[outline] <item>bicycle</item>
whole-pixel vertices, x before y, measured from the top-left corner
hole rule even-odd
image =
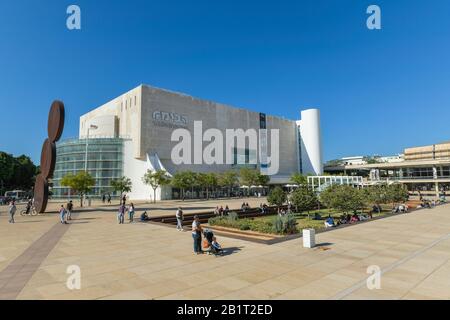
[[[30,216],[37,216],[38,214],[38,213],[35,207],[33,205],[29,210],[27,214],[27,210],[25,209],[20,212],[20,215],[23,216],[29,215]]]

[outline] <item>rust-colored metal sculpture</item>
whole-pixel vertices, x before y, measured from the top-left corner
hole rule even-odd
[[[34,205],[37,212],[44,213],[47,207],[49,191],[48,186],[48,179],[53,177],[56,161],[56,143],[60,138],[63,132],[65,117],[65,112],[64,103],[60,101],[54,101],[51,106],[48,119],[48,137],[44,142],[42,149],[40,163],[41,173],[37,176],[34,188]]]

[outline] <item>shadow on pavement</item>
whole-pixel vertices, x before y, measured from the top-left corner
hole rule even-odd
[[[223,248],[223,254],[220,256],[227,256],[238,252],[242,250],[240,249],[244,247],[229,247],[227,248]]]

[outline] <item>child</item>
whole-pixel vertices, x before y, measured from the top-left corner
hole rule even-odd
[[[211,248],[213,252],[217,253],[221,253],[222,251],[221,245],[218,243],[216,238],[214,235],[211,245],[212,248]]]

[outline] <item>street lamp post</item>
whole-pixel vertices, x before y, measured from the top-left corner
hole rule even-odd
[[[88,146],[89,134],[91,128],[93,130],[98,129],[98,126],[94,125],[91,124],[89,128],[87,130],[86,142],[85,155],[85,173],[89,172],[88,171]],[[84,195],[84,198],[86,198],[86,195]]]
[[[87,174],[88,164],[88,145],[89,135],[90,129],[96,130],[95,129],[99,128],[97,127],[99,126],[91,125],[90,126],[87,130],[86,144],[85,153],[85,171]]]

